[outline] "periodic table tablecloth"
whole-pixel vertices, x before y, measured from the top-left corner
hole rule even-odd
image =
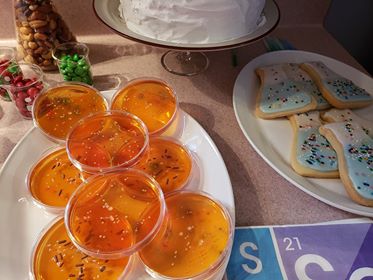
[[[299,279],[304,280],[364,280],[373,279],[373,221],[366,219],[358,219],[324,224],[260,227],[248,227],[236,228],[234,242],[231,256],[227,270],[227,280],[280,280],[284,279],[293,280]]]

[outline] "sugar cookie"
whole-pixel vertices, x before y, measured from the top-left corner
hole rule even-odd
[[[370,121],[362,118],[357,115],[350,110],[348,109],[337,109],[333,108],[323,113],[321,113],[321,117],[324,121],[329,122],[354,122],[360,125],[362,128],[366,133],[368,135],[373,138],[373,121]]]
[[[317,102],[317,106],[316,108],[317,110],[321,110],[326,109],[331,107],[320,91],[317,86],[308,74],[302,69],[301,69],[299,64],[293,63],[287,63],[289,64],[284,64],[284,69],[288,78],[291,80],[299,82],[303,87],[304,91],[311,94],[315,98]]]
[[[289,117],[294,132],[291,157],[291,164],[294,170],[299,174],[303,176],[322,178],[335,178],[339,177],[337,158],[336,153],[325,137],[320,134],[318,130],[321,125],[322,125],[318,111],[298,114]]]
[[[256,110],[255,112],[258,117],[266,119],[271,119],[308,111],[315,109],[317,105],[315,98],[304,90],[302,85],[297,81],[290,80],[284,70],[284,64],[279,64],[258,68],[256,70],[256,74],[259,76],[261,83],[256,102]]]
[[[324,63],[318,61],[316,62],[307,62],[301,64],[301,68],[305,70],[312,78],[315,82],[319,88],[326,100],[335,107],[342,109],[347,108],[359,108],[367,106],[371,104],[373,99],[371,95],[363,89],[354,84],[352,81],[341,76],[329,69]]]
[[[373,139],[367,135],[363,129],[356,123],[352,122],[337,122],[321,126],[319,130],[321,134],[325,136],[331,144],[337,153],[340,176],[347,192],[352,199],[354,201],[362,205],[373,207]]]

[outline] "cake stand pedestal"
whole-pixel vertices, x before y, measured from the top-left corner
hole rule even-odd
[[[236,48],[252,43],[262,38],[274,30],[278,23],[280,18],[280,11],[277,3],[273,0],[267,0],[263,12],[265,19],[254,32],[238,38],[222,42],[203,44],[195,44],[179,43],[162,41],[141,35],[128,29],[125,22],[121,18],[119,14],[119,0],[93,0],[93,8],[98,18],[106,25],[115,32],[121,36],[131,40],[156,47],[170,49],[161,57],[161,63],[166,70],[174,74],[186,76],[192,76],[200,73],[208,68],[209,62],[207,56],[200,51],[213,51]]]
[[[204,71],[208,68],[209,64],[209,60],[207,56],[202,52],[178,51],[171,50],[166,52],[162,55],[161,61],[162,65],[165,69],[171,73],[184,76],[192,76],[200,73]]]

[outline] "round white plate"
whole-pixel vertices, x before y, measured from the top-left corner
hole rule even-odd
[[[32,128],[16,146],[5,162],[0,172],[0,263],[1,279],[13,280],[21,280],[28,279],[29,264],[32,247],[41,230],[56,216],[44,212],[33,204],[26,189],[25,179],[29,169],[35,162],[47,149],[56,145],[50,141],[36,128]],[[189,115],[181,111],[179,118],[179,123],[184,123],[184,131],[178,136],[179,140],[187,146],[197,158],[200,172],[200,176],[194,176],[193,181],[199,184],[199,189],[210,194],[225,205],[230,213],[234,223],[235,212],[233,192],[229,176],[223,160],[217,148],[205,130]],[[140,269],[138,269],[133,279],[153,279]],[[103,94],[107,97],[113,94],[112,90]]]
[[[373,217],[373,208],[362,206],[352,201],[348,196],[340,180],[338,179],[313,179],[301,176],[294,172],[290,164],[290,154],[292,134],[292,129],[288,120],[284,118],[272,120],[266,120],[260,119],[255,116],[255,101],[259,86],[259,81],[254,72],[255,68],[267,65],[290,62],[297,63],[308,61],[322,61],[335,72],[349,79],[372,94],[373,92],[373,79],[357,70],[345,64],[331,58],[317,54],[303,51],[278,51],[264,54],[250,61],[241,71],[236,79],[233,91],[233,104],[236,117],[241,128],[244,134],[250,143],[262,158],[274,169],[282,176],[297,187],[312,196],[324,202],[333,206],[352,213]],[[363,109],[354,110],[355,113],[364,118],[373,121],[373,105]]]
[[[208,44],[195,44],[175,43],[162,41],[141,35],[128,29],[124,20],[119,17],[119,0],[93,0],[93,8],[98,18],[107,26],[119,35],[138,42],[152,45],[157,47],[161,47],[174,49],[195,50],[213,50],[224,49],[242,46],[252,42],[263,37],[272,31],[278,24],[280,17],[280,11],[275,1],[273,0],[267,0],[263,12],[266,18],[266,22],[260,26],[257,30],[245,36],[227,41]]]

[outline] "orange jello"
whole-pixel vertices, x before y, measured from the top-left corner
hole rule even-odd
[[[93,258],[79,251],[71,241],[67,234],[63,219],[59,217],[46,231],[42,233],[39,240],[34,248],[31,263],[31,271],[32,279],[39,280],[45,280],[88,279],[109,280],[118,279],[126,274],[129,266],[130,257],[126,257],[115,260],[109,260]]]
[[[62,212],[64,209],[71,195],[82,182],[81,172],[73,165],[69,159],[65,148],[57,148],[43,157],[31,168],[27,178],[27,184],[30,192],[35,202],[44,209],[53,212]]]
[[[79,121],[77,125],[72,129],[67,139],[66,145],[70,160],[81,170],[91,173],[96,173],[104,171],[111,171],[121,167],[128,167],[136,163],[148,146],[148,132],[146,126],[140,119],[133,115],[125,112],[113,111],[106,111],[108,112],[99,113],[87,117]]]
[[[223,206],[216,202],[211,198],[203,194],[181,191],[176,191],[165,196],[167,211],[166,216],[160,230],[153,240],[138,253],[150,274],[155,277],[165,277],[168,279],[206,279],[212,275],[228,257],[232,241],[232,225],[230,217],[228,213]],[[144,215],[146,216],[152,216],[152,211],[159,212],[156,206]]]
[[[36,126],[37,126],[49,137],[57,141],[64,141],[71,128],[82,118],[90,114],[107,110],[107,103],[103,96],[94,88],[84,84],[75,82],[64,82],[50,89],[38,96],[34,103],[33,110],[33,118]]]
[[[161,189],[156,181],[151,177],[140,171],[132,169],[127,169],[120,172],[103,174],[91,177],[87,182],[81,185],[71,198],[65,212],[66,227],[73,242],[77,247],[85,253],[94,257],[107,258],[116,258],[132,254],[148,243],[158,231],[162,222],[164,217],[165,207],[163,195]],[[145,216],[143,215],[150,207],[154,207],[158,209]],[[147,228],[142,228],[146,220]]]
[[[162,137],[155,137],[150,139],[148,151],[133,168],[142,170],[155,178],[160,185],[164,193],[170,192],[181,188],[186,185],[191,174],[193,161],[190,153],[183,145],[174,139]]]
[[[140,118],[147,125],[150,134],[158,134],[164,131],[169,125],[175,117],[177,110],[177,101],[176,96],[170,86],[163,81],[153,78],[140,78],[131,81],[122,89],[115,94],[112,100],[111,109],[116,110],[123,110],[132,113]]]

